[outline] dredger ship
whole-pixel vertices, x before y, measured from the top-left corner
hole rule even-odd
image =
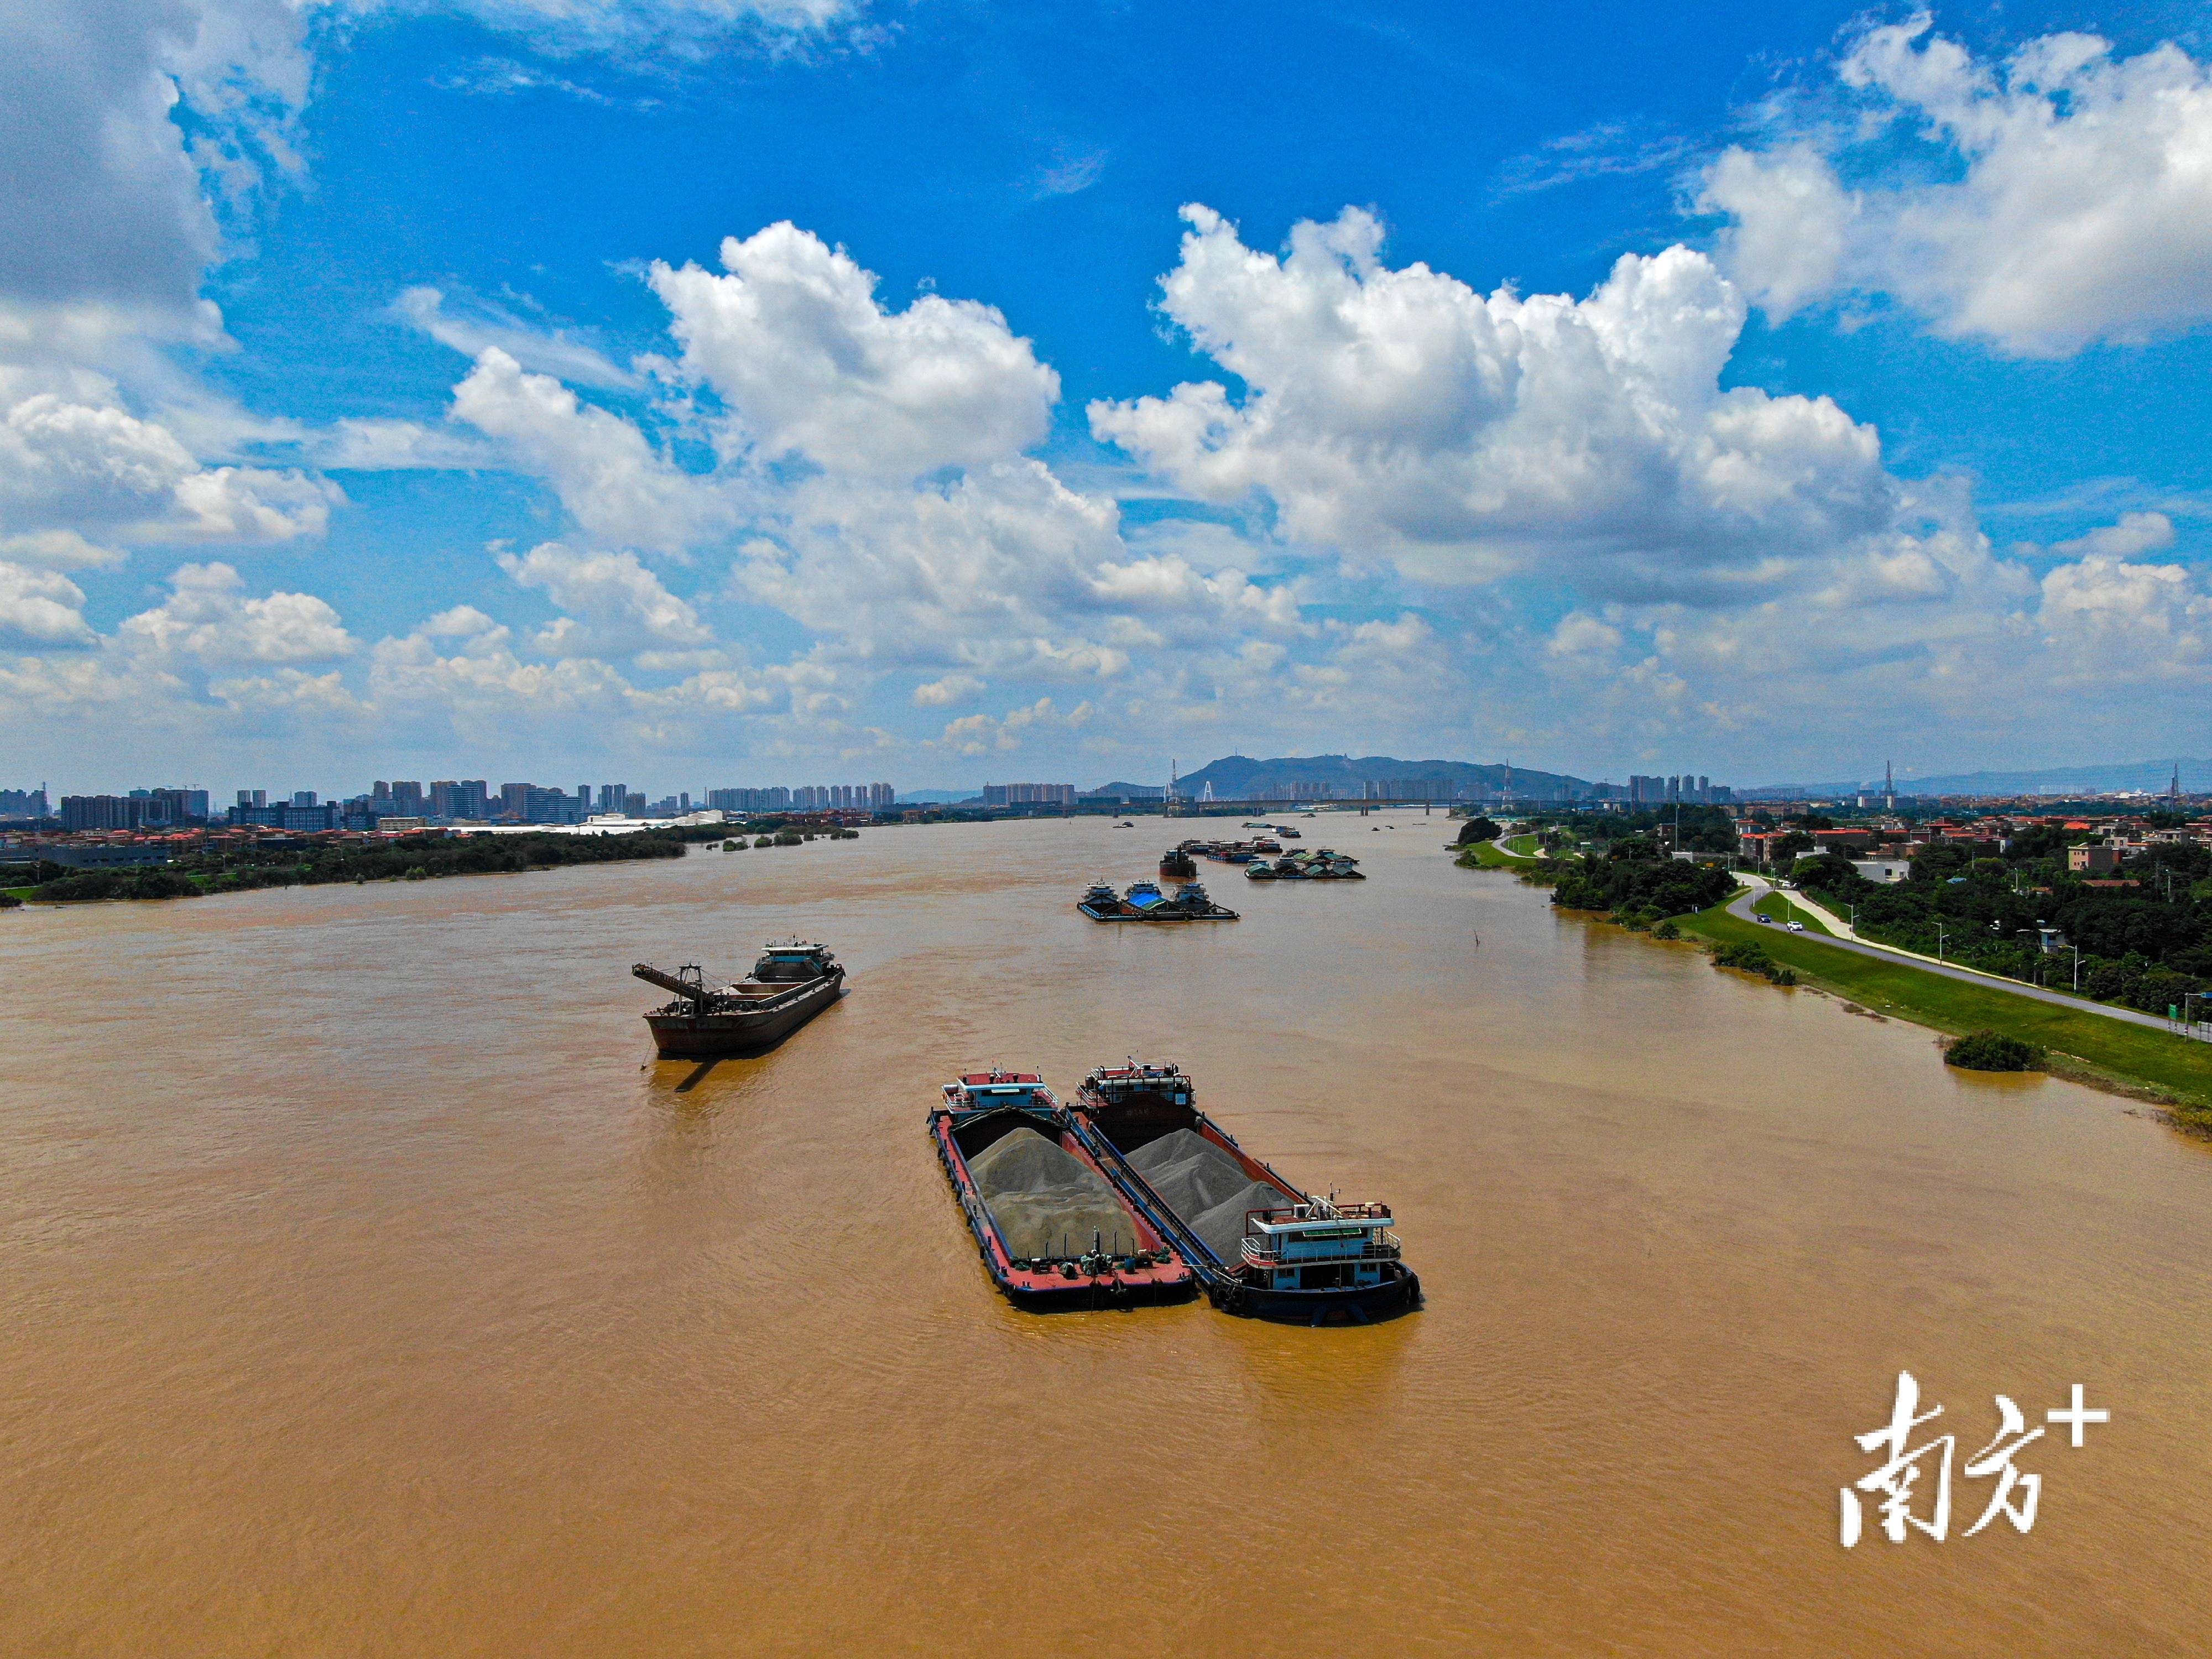
[[[698,964],[685,964],[673,975],[643,963],[634,964],[633,975],[674,994],[674,1000],[644,1016],[663,1058],[715,1058],[759,1053],[838,1000],[846,973],[831,952],[818,943],[794,940],[767,946],[747,978],[732,985],[708,988]]]
[[[1388,1205],[1346,1202],[1301,1192],[1272,1167],[1251,1155],[1196,1106],[1193,1081],[1175,1064],[1144,1065],[1133,1061],[1091,1072],[1065,1115],[1070,1133],[1143,1215],[1183,1250],[1217,1306],[1234,1313],[1317,1325],[1336,1318],[1360,1323],[1418,1306],[1422,1297],[1418,1275],[1405,1265]]]

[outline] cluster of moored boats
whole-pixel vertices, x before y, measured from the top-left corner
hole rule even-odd
[[[943,1101],[928,1114],[928,1132],[993,1281],[1015,1304],[1037,1310],[1114,1307],[1182,1300],[1202,1291],[1224,1311],[1316,1324],[1335,1318],[1362,1322],[1419,1305],[1419,1279],[1404,1262],[1387,1204],[1345,1202],[1302,1192],[1199,1109],[1191,1079],[1176,1065],[1132,1062],[1091,1071],[1072,1103],[1061,1103],[1036,1073],[1000,1070],[968,1074],[943,1086]]]
[[[1365,879],[1356,859],[1328,848],[1295,848],[1285,854],[1280,842],[1271,836],[1236,842],[1185,840],[1164,855],[1159,867],[1164,878],[1180,879],[1196,875],[1195,858],[1201,857],[1243,866],[1246,878],[1255,880],[1340,880]],[[1278,833],[1296,836],[1297,831],[1283,830]]]
[[[1301,849],[1275,860],[1255,859],[1246,865],[1244,873],[1249,880],[1364,880],[1364,873],[1358,869],[1357,860],[1328,848]]]
[[[1104,880],[1093,884],[1077,903],[1081,913],[1100,922],[1170,922],[1238,920],[1238,913],[1216,903],[1196,880],[1180,881],[1172,897],[1164,895],[1158,883],[1140,879],[1120,894]]]

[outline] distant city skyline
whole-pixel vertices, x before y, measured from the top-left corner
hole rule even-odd
[[[230,804],[373,800],[380,812],[472,817],[494,810],[527,814],[531,797],[571,794],[570,787],[531,781],[386,780],[348,787],[279,789],[263,785],[231,789],[138,782],[107,788],[43,786],[50,812],[67,796],[195,793],[220,810]],[[656,805],[671,800],[737,811],[884,805],[906,798],[991,799],[992,783],[958,785],[700,783],[684,786],[580,783],[586,803],[576,815],[622,811],[631,801]],[[1891,769],[1897,795],[2045,795],[2165,793],[2175,780],[2185,794],[2212,793],[2212,759],[2182,757],[2108,763],[2099,766],[1917,776],[1903,767]],[[1761,783],[1728,782],[1708,773],[1628,774],[1620,779],[1583,778],[1523,766],[1523,793],[1550,799],[1549,783],[1564,780],[1577,796],[1646,804],[1674,800],[1723,802],[1795,795],[1843,797],[1883,793],[1883,775]],[[1427,766],[1508,772],[1505,763],[1371,757],[1358,782],[1335,793],[1285,787],[1268,798],[1359,799],[1364,781],[1405,799],[1420,795],[1407,776]],[[1304,765],[1336,757],[1281,757],[1263,759],[1232,754],[1182,773],[1181,793],[1194,799],[1205,791],[1212,769]],[[1008,790],[1064,789],[1071,801],[1115,781],[1085,783],[1078,779],[997,784],[1002,805]],[[26,815],[38,784],[24,787],[0,787],[0,818]],[[1506,790],[1471,786],[1462,791],[1439,791],[1436,799],[1490,799]],[[481,788],[482,799],[442,805],[435,791]],[[418,793],[390,805],[380,791],[411,788]],[[1121,780],[1140,789],[1164,790],[1163,781]]]

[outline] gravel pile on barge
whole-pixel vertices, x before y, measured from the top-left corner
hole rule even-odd
[[[1295,1201],[1270,1183],[1251,1180],[1231,1154],[1193,1129],[1179,1129],[1128,1153],[1127,1161],[1225,1265],[1238,1261],[1248,1211],[1283,1206]]]
[[[1092,1169],[1036,1130],[1022,1127],[1005,1134],[967,1162],[969,1173],[1009,1250],[1018,1260],[1079,1256],[1091,1249],[1095,1234],[1110,1254],[1125,1254],[1135,1248],[1129,1215],[1108,1182]]]

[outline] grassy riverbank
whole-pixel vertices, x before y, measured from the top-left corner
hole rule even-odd
[[[1832,948],[1774,927],[1748,923],[1726,914],[1724,904],[1676,920],[1681,933],[1722,945],[1752,941],[1796,972],[1802,982],[1832,993],[1866,1010],[1955,1035],[1989,1029],[2049,1049],[2054,1073],[2165,1103],[2182,1125],[2199,1133],[2212,1132],[2212,1045],[1945,977],[1903,963],[1893,963]]]
[[[1528,859],[1514,857],[1502,851],[1495,842],[1474,842],[1461,851],[1458,861],[1465,867],[1488,869],[1525,868],[1532,861]]]

